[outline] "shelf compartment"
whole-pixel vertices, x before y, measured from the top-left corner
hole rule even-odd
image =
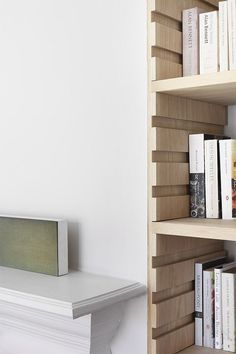
[[[236,241],[236,220],[209,219],[205,219],[183,218],[185,219],[167,220],[169,221],[153,222],[152,225],[152,230],[153,234],[170,235],[180,236],[201,238],[221,240],[230,241]]]
[[[210,74],[198,75],[187,77],[183,77],[164,80],[153,81],[151,86],[153,92],[162,93],[188,98],[221,104],[226,105],[236,104],[236,71],[227,71],[225,72],[219,72]]]

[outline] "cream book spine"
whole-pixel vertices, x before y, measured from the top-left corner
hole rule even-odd
[[[229,66],[230,70],[235,70],[236,68],[236,0],[228,0],[228,25],[229,45]]]
[[[218,49],[219,45],[218,44],[218,11],[213,11],[206,13],[200,14],[200,21],[199,19],[200,24],[199,28],[200,36],[200,74],[204,74],[217,72],[219,68]]]
[[[199,14],[204,11],[196,7],[191,9],[187,9],[183,11],[183,76],[189,76],[196,75],[200,73],[199,60]]]
[[[236,348],[235,341],[235,274],[226,272],[222,274],[222,297],[223,319],[223,350],[233,352],[235,352]]]
[[[219,3],[219,53],[220,59],[219,57],[220,65],[220,71],[225,71],[229,70],[229,54],[228,33],[228,2],[226,1],[222,1],[220,2]]]
[[[215,140],[206,140],[205,143],[205,182],[206,204],[206,218],[219,218],[219,188],[218,183],[219,185],[218,174],[218,140],[214,139]]]

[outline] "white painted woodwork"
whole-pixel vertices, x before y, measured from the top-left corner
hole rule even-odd
[[[63,277],[55,277],[8,268],[0,267],[0,354],[30,353],[39,354],[44,353],[71,354],[111,354],[110,344],[112,339],[115,335],[122,318],[125,302],[134,297],[145,294],[146,290],[145,286],[139,283],[103,276],[74,271]]]
[[[134,297],[145,293],[145,286],[139,283],[110,277],[91,274],[78,271],[72,271],[67,275],[60,277],[54,277],[42,274],[38,274],[9,268],[4,267],[0,267],[0,300],[7,301],[13,304],[17,304],[31,308],[45,311],[69,317],[74,319],[79,317],[99,310],[103,308],[114,304],[121,301],[125,301]]]

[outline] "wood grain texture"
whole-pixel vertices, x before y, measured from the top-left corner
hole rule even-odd
[[[158,116],[187,121],[206,123],[223,126],[227,124],[227,110],[224,105],[214,104],[206,102],[183,98],[175,96],[164,94],[156,94],[152,97],[153,103],[153,116]]]
[[[227,352],[222,350],[212,349],[205,348],[205,347],[192,346],[178,353],[179,354],[226,354]]]
[[[199,122],[185,120],[179,119],[175,119],[164,117],[156,116],[158,117],[154,116],[152,118],[152,126],[155,127],[167,128],[181,130],[185,130],[190,134],[202,133],[203,132],[207,134],[222,135],[224,135],[224,126],[222,125],[218,125]]]
[[[167,300],[161,302],[157,304],[153,305],[153,322],[152,324],[154,328],[157,328],[168,324],[169,323],[176,321],[181,318],[193,313],[194,311],[194,290]]]
[[[188,142],[189,136],[187,131],[174,129],[162,128],[153,128],[154,135],[153,136],[153,151],[177,152],[188,152]]]
[[[210,253],[219,251],[223,249],[223,244],[217,243],[217,241],[211,245],[190,249],[191,250],[180,251],[172,254],[159,256],[157,257],[153,257],[152,264],[153,268],[158,267],[166,265],[171,263],[175,263],[194,258],[209,254]]]
[[[172,18],[181,22],[182,20],[182,10],[185,9],[195,7],[200,7],[206,10],[207,11],[211,11],[215,9],[216,9],[217,5],[215,4],[219,1],[209,0],[210,1],[191,0],[175,0],[177,1],[169,0],[151,0],[151,10],[164,15],[168,17]]]
[[[182,32],[176,30],[161,24],[154,22],[152,24],[152,35],[151,40],[152,46],[154,46],[162,48],[171,52],[177,53],[178,54],[182,54]]]
[[[153,214],[153,221],[169,220],[174,218],[184,218],[189,216],[189,196],[177,196],[159,197],[154,199],[152,208]]]
[[[183,75],[183,68],[181,64],[176,63],[169,61],[163,60],[159,58],[153,57],[151,62],[152,68],[151,70],[152,74],[152,79],[153,81],[166,79],[180,77]]]
[[[153,291],[157,292],[174,287],[176,287],[180,285],[194,280],[194,264],[198,261],[202,261],[215,258],[219,256],[222,256],[226,254],[225,251],[218,251],[210,254],[198,257],[184,261],[156,268],[156,285]]]
[[[152,162],[179,162],[185,163],[189,161],[189,158],[188,153],[182,152],[175,152],[157,151],[152,151]],[[156,149],[156,142],[155,145],[153,148]],[[155,142],[156,140],[156,136],[155,138]],[[154,131],[155,133],[155,130]]]
[[[187,347],[193,345],[194,341],[194,323],[192,323],[188,325],[176,330],[171,332],[156,339],[156,353],[159,354],[174,354]]]
[[[187,185],[174,185],[172,186],[153,186],[152,190],[152,194],[153,198],[163,197],[176,196],[182,196],[189,195],[189,186]]]
[[[166,235],[170,235],[174,234],[180,236],[202,238],[229,241],[236,241],[236,220],[209,219],[184,218],[185,219],[173,220],[157,223],[153,223],[152,232],[158,234]]]
[[[231,105],[236,103],[236,97],[235,93],[236,87],[236,71],[226,71],[224,72],[220,72],[209,74],[199,75],[188,77],[182,77],[171,79],[166,80],[152,81],[152,91],[159,93],[164,93],[187,98],[204,101],[211,102],[218,104],[227,105]]]
[[[167,333],[174,331],[191,323],[193,323],[194,319],[194,314],[190,314],[177,320],[160,327],[156,328],[154,327],[152,330],[152,338],[155,339],[166,334]]]
[[[189,164],[187,163],[163,162],[153,163],[153,186],[162,186],[183,185],[188,185],[189,183]]]
[[[156,256],[170,255],[179,252],[187,251],[198,248],[202,248],[212,246],[216,243],[220,245],[223,249],[223,242],[221,241],[217,241],[203,238],[195,239],[191,237],[182,237],[171,235],[172,236],[166,235],[159,235],[155,236],[156,235],[153,236],[156,241]]]

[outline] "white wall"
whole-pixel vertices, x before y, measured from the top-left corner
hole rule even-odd
[[[0,0],[0,143],[1,161],[0,212],[25,215],[60,216],[67,218],[70,222],[70,260],[71,266],[94,272],[146,282],[146,7],[144,0],[103,0],[99,1],[63,0]],[[129,304],[125,320],[118,336],[113,343],[113,354],[146,354],[146,298],[141,298]]]

